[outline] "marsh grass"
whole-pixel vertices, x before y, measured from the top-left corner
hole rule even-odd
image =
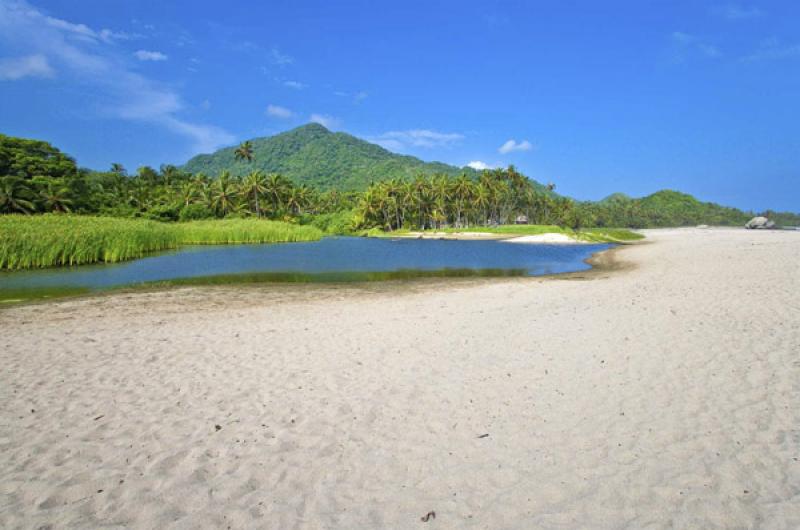
[[[86,264],[100,262],[111,263],[140,258],[151,252],[172,249],[188,244],[270,243],[319,240],[323,234],[315,227],[255,219],[242,219],[203,221],[173,224],[137,219],[48,214],[36,216],[0,215],[0,269],[12,270]]]
[[[21,269],[65,265],[75,265],[97,262],[116,262],[141,257],[150,252],[173,248],[178,245],[177,234],[167,225],[152,221],[127,219],[57,215],[50,214],[38,216],[6,215],[0,216],[0,269]]]
[[[215,220],[195,221],[173,225],[181,244],[233,244],[248,243],[246,244],[310,241],[320,240],[323,234],[321,229],[308,225],[297,225],[283,222],[252,219],[227,219],[223,220]]]

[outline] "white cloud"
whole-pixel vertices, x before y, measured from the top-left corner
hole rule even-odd
[[[784,45],[776,38],[774,38],[763,41],[758,49],[743,58],[744,62],[779,59],[795,57],[800,57],[800,44]]]
[[[293,63],[294,61],[293,57],[280,52],[277,48],[273,47],[268,54],[268,59],[272,64],[280,66],[288,65]]]
[[[291,80],[283,81],[283,85],[289,88],[292,88],[298,90],[302,90],[309,87],[305,84],[300,82]]]
[[[466,166],[479,171],[487,170],[489,169],[493,169],[493,166],[492,166],[481,161],[472,161],[465,165]]]
[[[359,103],[366,99],[370,95],[365,91],[360,91],[353,93],[348,92],[344,91],[334,91],[334,95],[338,97],[352,97],[354,103],[358,104]]]
[[[139,50],[134,52],[134,56],[141,61],[164,61],[168,59],[168,56],[158,51]]]
[[[115,32],[109,29],[103,29],[99,31],[95,31],[84,24],[76,24],[60,19],[48,16],[43,16],[42,21],[48,26],[60,30],[74,38],[88,42],[98,42],[96,41],[110,42],[114,40],[126,40],[139,37],[138,36],[122,32]]]
[[[46,16],[23,0],[12,1],[0,0],[0,40],[10,43],[13,48],[31,50],[32,54],[44,57],[47,65],[53,65],[66,75],[64,82],[72,82],[79,86],[90,87],[94,94],[101,116],[148,123],[165,128],[189,139],[194,152],[212,150],[222,145],[233,143],[234,137],[222,129],[214,126],[189,122],[180,116],[185,106],[181,98],[174,90],[129,69],[128,62],[121,57],[115,47],[107,45],[96,31],[83,24],[77,24]],[[40,72],[48,71],[40,67]]]
[[[527,140],[522,140],[521,142],[517,142],[513,139],[510,139],[503,144],[498,150],[499,153],[504,154],[516,151],[528,151],[533,149],[533,145]]]
[[[718,48],[708,43],[699,37],[679,31],[674,31],[671,36],[672,40],[676,47],[676,54],[674,59],[679,62],[683,61],[687,52],[699,53],[710,58],[716,58],[721,56],[722,54]]]
[[[26,77],[47,78],[53,77],[55,73],[44,55],[38,54],[21,57],[0,59],[0,80],[18,80]]]
[[[285,119],[291,118],[293,116],[293,112],[289,109],[278,105],[269,104],[266,111],[267,115],[274,117]]]
[[[329,129],[338,128],[342,122],[340,120],[332,116],[328,115],[313,113],[310,117],[310,121],[316,123],[320,124]]]
[[[749,7],[732,4],[724,5],[713,8],[714,13],[724,18],[731,20],[739,20],[757,18],[763,16],[764,12],[760,9],[756,7]]]
[[[449,147],[461,141],[465,136],[458,133],[445,133],[424,129],[412,129],[403,131],[389,131],[373,139],[374,142],[388,149],[399,151],[411,147],[433,148],[436,147]]]

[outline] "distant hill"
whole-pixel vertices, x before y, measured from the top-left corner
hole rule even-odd
[[[596,203],[602,205],[607,205],[617,203],[624,203],[629,202],[635,200],[627,194],[620,192],[610,194]]]
[[[688,194],[671,190],[661,190],[645,197],[633,198],[623,193],[615,193],[593,204],[600,208],[598,211],[606,224],[625,226],[657,227],[662,226],[687,226],[699,224],[718,225],[742,225],[752,217],[752,213],[710,202],[703,202]]]
[[[673,226],[694,224],[725,225],[731,224],[736,225],[745,223],[753,215],[735,208],[722,206],[711,202],[702,202],[691,195],[671,190],[663,190],[637,200],[644,215],[650,218],[659,226]]]
[[[201,172],[209,176],[216,176],[225,169],[234,175],[243,175],[255,169],[270,173],[280,173],[298,183],[310,185],[321,189],[364,190],[371,182],[393,178],[412,178],[418,175],[445,174],[453,176],[465,173],[474,178],[479,174],[473,169],[468,167],[460,168],[438,162],[426,162],[414,157],[392,153],[382,147],[341,132],[335,133],[316,123],[311,123],[274,136],[251,139],[255,160],[251,163],[236,160],[234,156],[235,146],[218,150],[214,153],[195,156],[186,163],[182,169],[195,173]]]

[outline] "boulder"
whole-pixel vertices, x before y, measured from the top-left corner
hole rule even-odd
[[[745,224],[745,228],[750,229],[765,229],[774,227],[774,222],[770,221],[765,217],[761,216],[758,216],[753,218]]]

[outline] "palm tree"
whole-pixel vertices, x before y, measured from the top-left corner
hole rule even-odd
[[[455,199],[456,213],[456,223],[460,228],[463,224],[462,215],[465,208],[465,204],[469,204],[470,201],[474,193],[474,183],[466,174],[462,174],[452,185],[452,195]]]
[[[127,175],[127,171],[122,164],[118,163],[112,163],[111,166],[110,170],[111,172],[121,176],[125,176]]]
[[[181,184],[181,185],[178,191],[184,206],[188,206],[191,203],[198,197],[199,191],[198,185],[193,181],[189,181]]]
[[[23,213],[28,214],[35,210],[35,205],[27,198],[31,198],[31,191],[25,184],[23,180],[17,177],[7,176],[0,178],[0,211],[7,213]]]
[[[50,180],[43,189],[40,190],[39,195],[47,210],[64,213],[70,212],[73,201],[69,197],[70,191],[68,187],[56,181]]]
[[[251,162],[254,160],[254,156],[252,143],[249,141],[245,141],[238,146],[234,152],[234,158],[237,160],[241,160]]]
[[[224,171],[216,181],[215,180],[210,191],[211,204],[212,208],[222,215],[223,217],[236,209],[237,190],[235,188],[235,184],[227,171]]]
[[[304,184],[298,187],[292,187],[289,193],[289,197],[287,200],[292,211],[297,215],[301,214],[304,210],[312,204],[313,198],[313,190]]]
[[[476,209],[481,215],[480,223],[486,224],[488,219],[488,212],[487,212],[490,202],[490,191],[486,183],[482,182],[476,187],[473,199],[473,203]]]
[[[282,208],[287,194],[291,187],[291,183],[281,175],[276,173],[273,173],[269,175],[268,174],[265,185],[265,193],[271,200],[273,208],[273,215],[277,215]]]
[[[265,178],[262,172],[256,170],[246,176],[243,181],[241,191],[247,197],[252,197],[254,201],[255,211],[256,216],[260,218],[261,214],[259,199],[259,196],[263,194],[267,191]]]

